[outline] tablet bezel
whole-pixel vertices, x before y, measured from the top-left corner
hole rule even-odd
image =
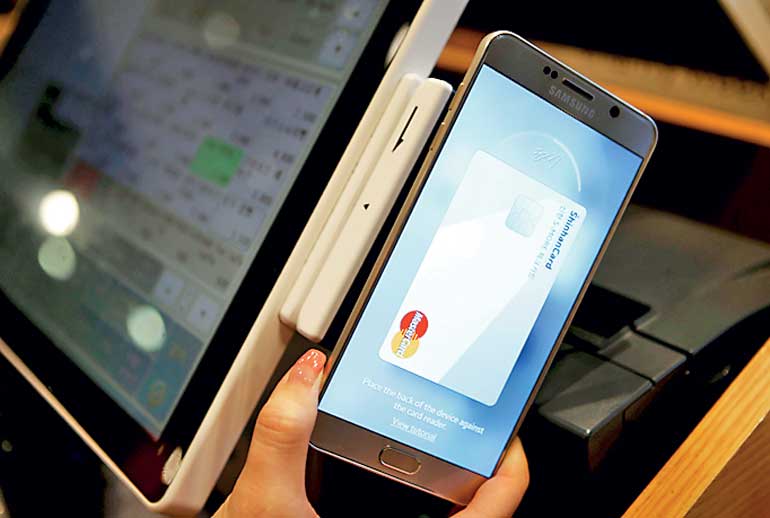
[[[168,487],[161,482],[161,473],[169,455],[178,447],[185,451],[192,440],[260,311],[345,149],[385,72],[385,58],[394,36],[404,24],[412,20],[420,5],[418,0],[390,2],[385,9],[282,206],[225,315],[160,437],[156,440],[149,434],[80,369],[21,311],[4,294],[0,292],[0,311],[4,316],[0,337],[84,429],[149,501],[158,501]],[[20,36],[12,40],[0,60],[1,81],[13,66],[20,50]]]

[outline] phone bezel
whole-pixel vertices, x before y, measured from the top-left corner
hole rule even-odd
[[[482,41],[436,135],[420,170],[335,348],[327,367],[327,374],[321,396],[333,374],[384,267],[399,237],[430,172],[483,64],[488,65],[541,98],[640,156],[643,160],[603,242],[586,279],[554,344],[496,465],[495,471],[518,431],[524,417],[532,404],[562,340],[592,278],[657,142],[657,129],[652,119],[517,35],[506,30],[488,34]],[[461,505],[467,504],[479,486],[487,479],[483,476],[319,410],[318,419],[310,441],[313,448],[376,473]],[[593,112],[577,111],[575,105],[554,102],[548,93],[556,80],[560,85],[565,78],[594,95],[591,104]],[[413,455],[419,459],[421,466],[417,472],[410,475],[383,466],[379,461],[379,453],[386,447],[392,447]],[[611,117],[608,110],[615,105],[621,107],[620,117]],[[557,79],[543,73],[545,65],[558,72]]]

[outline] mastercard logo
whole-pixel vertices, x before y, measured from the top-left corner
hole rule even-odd
[[[391,342],[391,348],[394,355],[400,358],[408,358],[414,355],[419,347],[419,340],[426,332],[428,328],[428,320],[424,313],[415,310],[407,313],[400,321],[400,329],[394,336]]]

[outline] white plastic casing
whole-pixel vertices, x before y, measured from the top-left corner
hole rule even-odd
[[[296,327],[300,312],[305,300],[313,285],[318,274],[337,240],[339,234],[350,215],[351,210],[371,172],[376,165],[386,144],[413,95],[424,79],[416,74],[407,74],[399,82],[368,144],[364,150],[358,163],[351,174],[329,217],[319,235],[301,271],[280,311],[280,317],[283,322],[292,327]]]
[[[405,182],[433,131],[453,90],[448,83],[435,79],[427,79],[421,84],[407,104],[387,141],[369,178],[359,196],[354,200],[347,219],[341,229],[335,228],[328,233],[334,244],[310,290],[305,297],[297,322],[297,331],[312,341],[318,342],[323,338],[331,323]]]

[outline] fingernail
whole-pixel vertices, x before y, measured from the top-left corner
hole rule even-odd
[[[315,349],[312,349],[307,352],[297,361],[293,367],[288,380],[293,383],[300,383],[311,387],[319,377],[323,369],[326,359],[325,354]]]

